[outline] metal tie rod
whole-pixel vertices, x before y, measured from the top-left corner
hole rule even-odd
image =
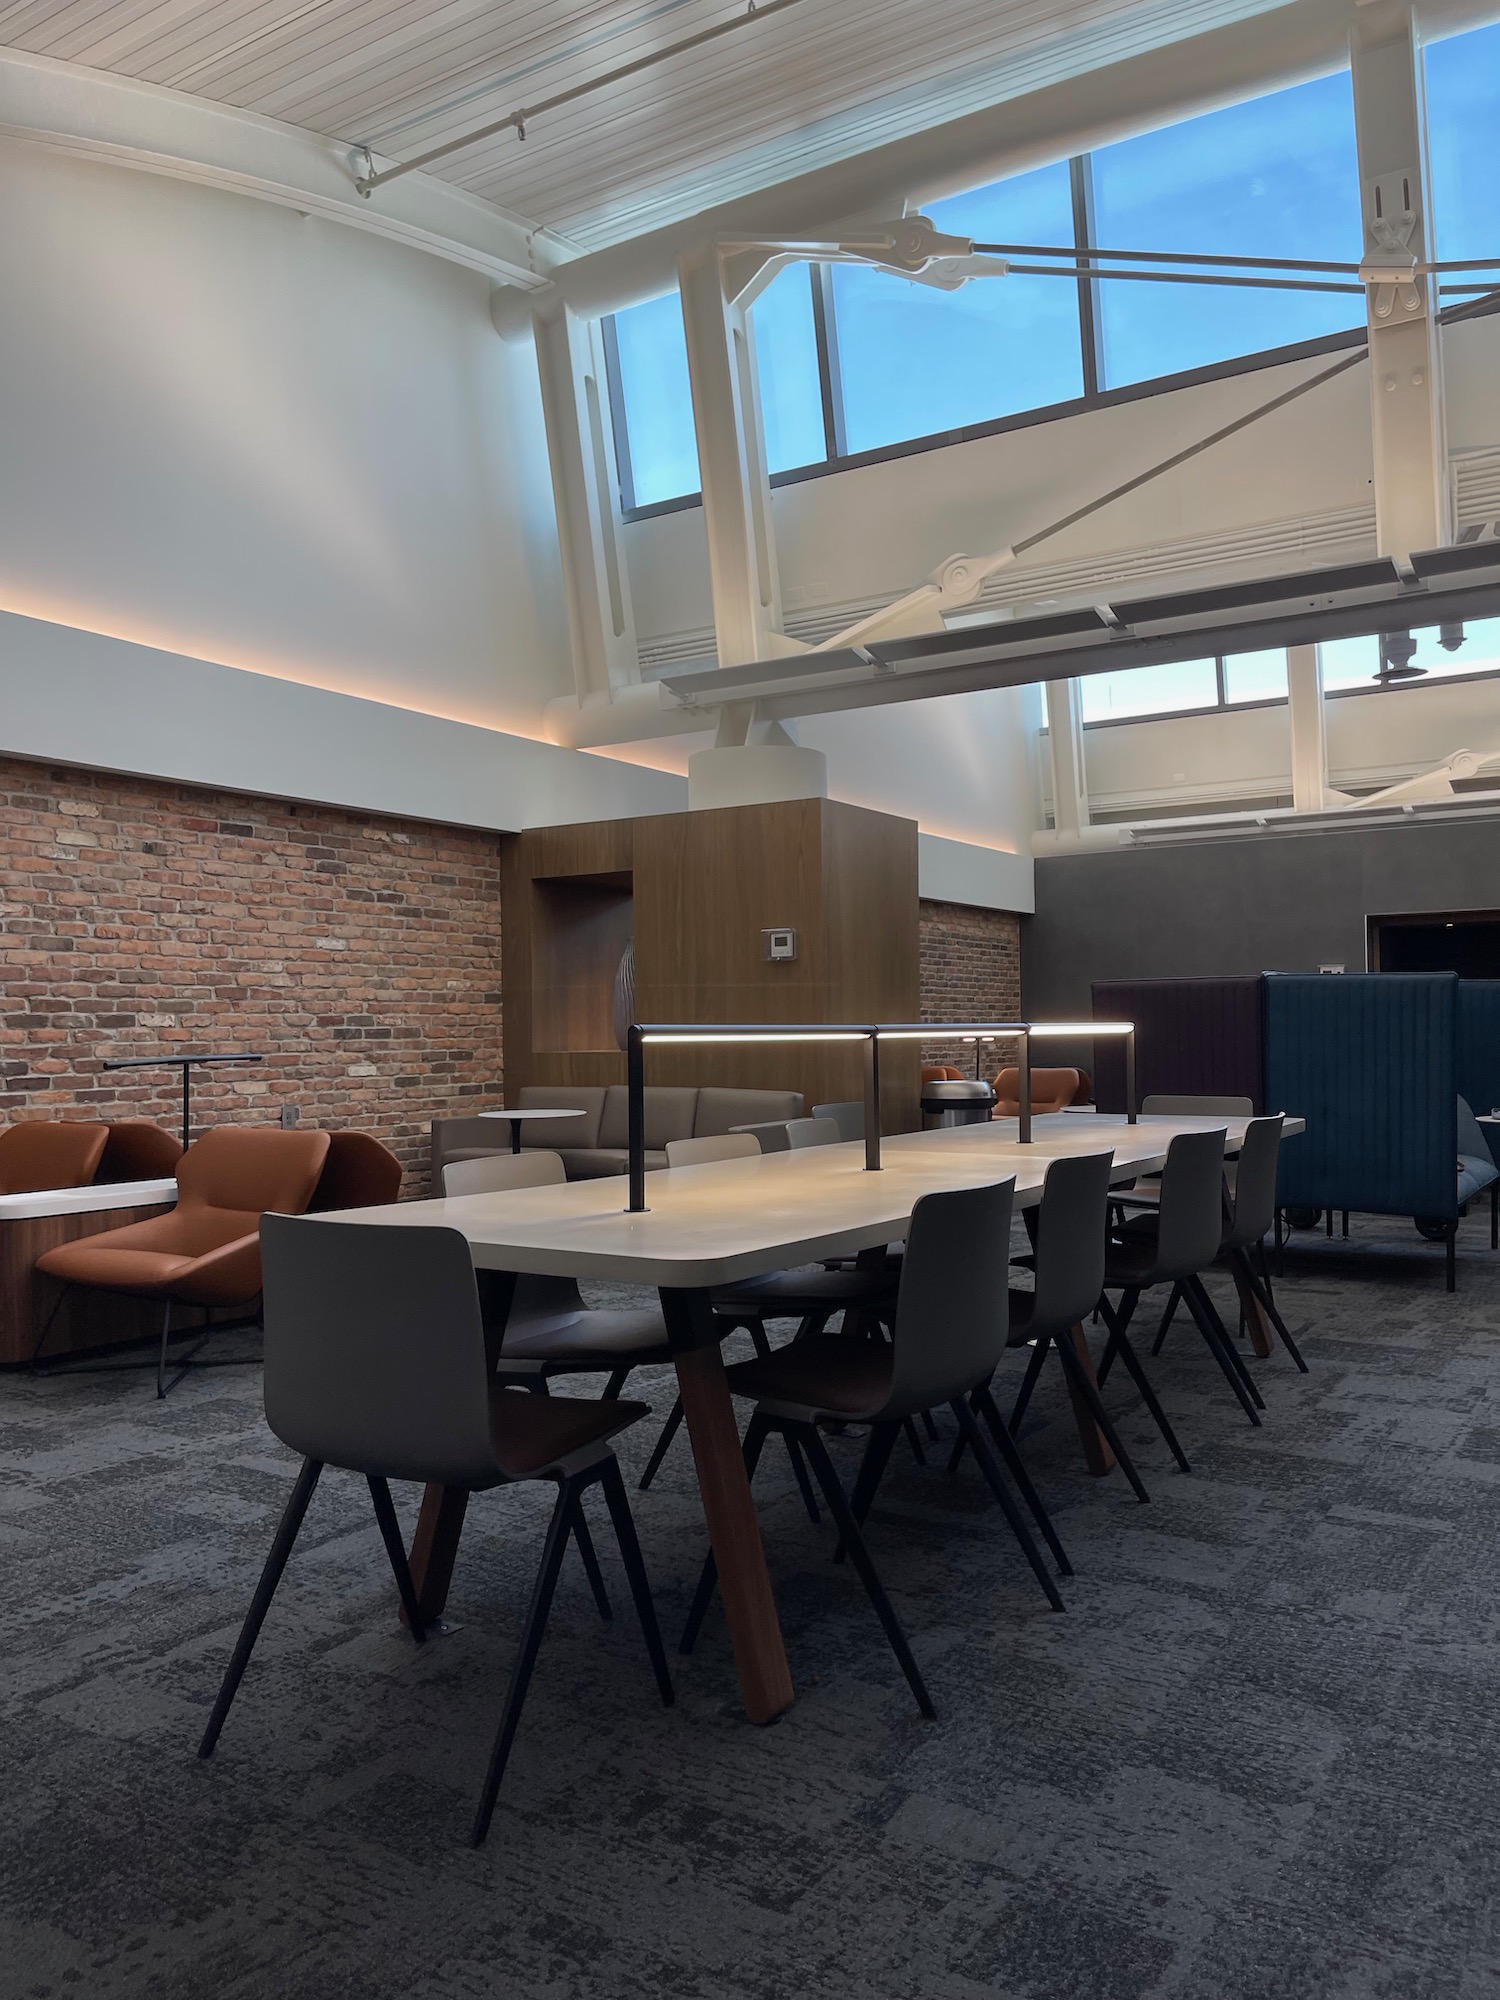
[[[354,183],[360,195],[367,199],[375,188],[512,128],[523,141],[527,124],[540,116],[773,15],[799,4],[799,0],[750,0],[745,12],[590,80],[523,107],[501,119],[380,172],[369,172]],[[373,168],[371,148],[365,144],[357,149]]]

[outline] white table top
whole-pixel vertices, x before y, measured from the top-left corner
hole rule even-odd
[[[0,1221],[68,1215],[176,1203],[177,1186],[174,1178],[157,1179],[0,1195]]]
[[[1019,1206],[1036,1203],[1050,1158],[1114,1149],[1116,1179],[1127,1180],[1160,1167],[1175,1133],[1228,1127],[1227,1151],[1238,1150],[1246,1120],[1200,1117],[1144,1117],[1132,1128],[1122,1116],[1059,1114],[1037,1117],[1031,1146],[1018,1145],[1014,1119],[898,1136],[882,1141],[883,1171],[865,1171],[863,1143],[819,1147],[650,1173],[646,1182],[647,1213],[629,1214],[625,1176],[339,1212],[320,1221],[457,1228],[468,1239],[477,1267],[690,1288],[717,1286],[776,1269],[841,1256],[904,1237],[915,1201],[926,1192],[982,1185],[1015,1174]],[[1287,1120],[1287,1136],[1303,1130],[1302,1120]]]
[[[479,1117],[518,1121],[530,1119],[547,1119],[585,1116],[584,1109],[577,1107],[560,1107],[552,1110],[541,1106],[515,1109],[488,1110],[477,1113]]]

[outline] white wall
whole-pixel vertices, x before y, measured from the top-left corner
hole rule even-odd
[[[537,736],[544,701],[572,687],[547,460],[533,358],[526,347],[497,339],[488,315],[490,280],[420,252],[234,194],[0,141],[0,607],[271,674]]]

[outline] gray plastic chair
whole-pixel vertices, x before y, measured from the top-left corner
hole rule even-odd
[[[267,1215],[262,1222],[265,1317],[265,1413],[270,1429],[304,1459],[198,1751],[211,1756],[325,1464],[364,1474],[413,1639],[420,1643],[426,1633],[387,1483],[392,1478],[477,1490],[534,1480],[553,1481],[558,1492],[471,1835],[473,1845],[483,1842],[521,1714],[570,1532],[576,1538],[603,1614],[610,1615],[581,1504],[582,1494],[597,1482],[603,1491],[663,1702],[674,1698],[624,1484],[608,1440],[649,1413],[642,1404],[539,1398],[496,1383],[491,1374],[469,1247],[457,1230],[339,1223],[335,1220]]]
[[[1053,1608],[1062,1610],[1060,1597],[967,1397],[988,1381],[1006,1347],[1009,1237],[1014,1178],[990,1186],[925,1195],[912,1211],[891,1343],[840,1336],[811,1337],[726,1370],[732,1393],[756,1402],[743,1444],[747,1471],[753,1477],[766,1437],[774,1432],[797,1442],[813,1467],[836,1525],[924,1716],[935,1711],[904,1634],[872,1562],[854,1509],[841,1486],[818,1426],[822,1422],[867,1423],[891,1439],[913,1414],[948,1404]],[[680,1647],[691,1652],[714,1591],[717,1573],[711,1553],[705,1564]]]
[[[831,1116],[814,1116],[786,1121],[787,1144],[792,1151],[820,1146],[843,1143],[844,1137],[837,1119]]]
[[[862,1142],[865,1137],[865,1105],[863,1099],[812,1106],[813,1119],[831,1119],[838,1127],[841,1140],[845,1142]]]
[[[1111,1331],[1098,1374],[1101,1388],[1117,1353],[1140,1385],[1146,1381],[1137,1356],[1133,1367],[1127,1330],[1142,1293],[1165,1283],[1180,1288],[1181,1296],[1252,1425],[1258,1426],[1264,1403],[1202,1283],[1200,1273],[1210,1268],[1218,1256],[1225,1219],[1224,1161],[1225,1129],[1176,1135],[1169,1144],[1158,1201],[1111,1239],[1106,1256],[1105,1287],[1120,1290],[1119,1309],[1111,1308],[1106,1292],[1101,1294],[1100,1309]],[[1162,1415],[1156,1418],[1183,1471],[1189,1469]]]
[[[750,1132],[733,1132],[725,1134],[667,1140],[665,1148],[668,1169],[709,1164],[743,1158],[759,1156],[762,1150],[759,1138]]]
[[[617,1398],[634,1367],[664,1365],[674,1358],[659,1309],[589,1309],[574,1278],[524,1274],[501,1282],[508,1306],[496,1306],[496,1274],[486,1271],[477,1274],[494,1364],[503,1378],[544,1392],[549,1379],[559,1375],[608,1372],[604,1399]],[[447,1164],[442,1171],[444,1194],[449,1197],[566,1184],[565,1168],[558,1153],[540,1149],[518,1154],[506,1153]]]
[[[990,1384],[976,1393],[971,1405],[986,1419],[997,1442],[1002,1434],[1013,1439],[1039,1379],[1050,1347],[1055,1351],[1069,1383],[1105,1439],[1137,1497],[1143,1503],[1150,1497],[1106,1410],[1092,1376],[1072,1344],[1073,1331],[1092,1315],[1103,1287],[1113,1152],[1057,1158],[1048,1167],[1039,1204],[1025,1212],[1034,1247],[1030,1260],[1035,1280],[1032,1291],[1012,1289],[1009,1295],[1009,1346],[1030,1346],[1030,1357],[1008,1428],[995,1403]],[[956,1470],[967,1444],[959,1438],[948,1469]]]

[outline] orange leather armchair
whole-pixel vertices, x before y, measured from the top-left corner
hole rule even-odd
[[[95,1179],[99,1184],[172,1177],[183,1152],[181,1142],[165,1129],[145,1120],[110,1122],[106,1127],[108,1137]]]
[[[949,1066],[937,1065],[922,1065],[920,1082],[924,1084],[936,1081],[966,1081],[966,1074],[963,1070]]]
[[[184,1153],[177,1165],[178,1203],[170,1213],[58,1247],[39,1258],[37,1269],[64,1284],[160,1299],[164,1309],[158,1371],[158,1397],[164,1397],[167,1347],[174,1304],[205,1308],[250,1305],[261,1290],[260,1217],[268,1211],[296,1214],[306,1210],[328,1156],[329,1134],[232,1125],[207,1132]]]
[[[1079,1100],[1081,1074],[1076,1068],[1032,1068],[1031,1073],[1032,1114],[1037,1115],[1061,1111]],[[994,1080],[997,1101],[994,1116],[1013,1117],[1019,1114],[1019,1068],[1009,1067],[1001,1070]]]
[[[329,1147],[326,1162],[308,1206],[310,1213],[390,1204],[398,1200],[403,1173],[401,1163],[391,1151],[371,1135],[353,1130],[328,1133]]]
[[[93,1181],[106,1145],[107,1128],[103,1123],[38,1121],[15,1124],[0,1133],[0,1193],[14,1194],[86,1186]]]

